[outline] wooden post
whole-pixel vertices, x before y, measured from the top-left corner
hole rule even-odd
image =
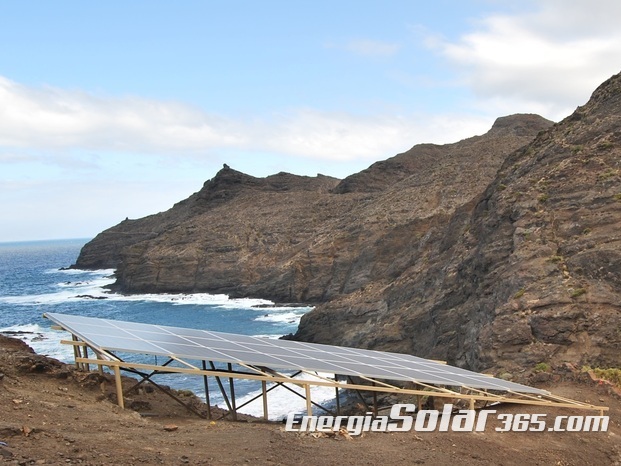
[[[378,412],[377,397],[377,392],[375,391],[372,392],[373,400],[373,416],[376,417],[377,417]],[[374,381],[371,386],[375,386],[376,385]]]
[[[236,421],[237,419],[236,402],[234,386],[234,379],[233,377],[229,377],[229,383],[231,399],[232,411],[232,418]],[[228,362],[228,371],[232,373],[232,364]]]
[[[84,370],[85,368],[86,372],[90,372],[90,367],[89,363],[84,363],[83,368]],[[86,346],[84,346],[84,358],[87,359],[88,359],[88,347]]]
[[[115,365],[113,368],[115,377],[117,397],[117,402],[120,407],[124,409],[124,402],[122,384],[120,370],[119,366]]]
[[[337,415],[341,415],[340,408],[339,389],[339,387],[337,386],[335,386],[335,391],[336,409]],[[336,380],[336,375],[335,377],[335,382]]]
[[[269,420],[268,419],[268,411],[267,392],[266,387],[267,383],[264,379],[260,382],[262,383],[263,401],[263,410],[264,414],[263,416],[265,421]]]
[[[210,397],[208,383],[208,379],[207,375],[203,375],[204,386],[205,390],[205,396],[207,408],[207,411],[208,419],[212,419],[210,401]],[[207,370],[205,359],[202,362],[202,366],[203,372]]]
[[[73,345],[74,357],[75,361],[75,366],[77,370],[80,370],[80,364],[77,360],[81,357],[81,354],[77,345]],[[76,336],[74,335],[72,335],[72,340],[75,341],[73,342],[78,341]]]
[[[312,416],[312,411],[311,394],[311,390],[310,383],[309,385],[308,383],[304,385],[305,389],[305,393],[307,413],[308,416]]]
[[[103,364],[101,364],[97,363],[97,369],[100,376],[100,389],[103,395],[106,395],[106,389],[107,379],[102,375],[104,375]],[[101,361],[102,360],[101,356],[97,353],[97,361]]]

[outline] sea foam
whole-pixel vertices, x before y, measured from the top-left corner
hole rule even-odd
[[[63,335],[57,331],[52,329],[43,327],[37,324],[26,324],[24,325],[17,325],[0,328],[0,334],[20,339],[28,344],[36,353],[57,359],[63,362],[72,362],[74,358],[73,348],[59,343]]]
[[[104,299],[111,301],[134,301],[168,303],[175,305],[207,305],[214,306],[224,309],[256,309],[260,311],[265,311],[265,307],[269,306],[267,316],[259,316],[257,320],[284,322],[288,320],[292,323],[298,322],[302,314],[307,312],[313,307],[300,307],[293,313],[291,307],[277,306],[271,301],[263,299],[239,298],[231,298],[224,294],[194,293],[164,293],[128,294],[114,293],[105,287],[114,283],[113,269],[92,270],[66,269],[50,269],[45,272],[49,274],[55,273],[65,275],[73,279],[57,283],[58,291],[50,293],[0,297],[0,302],[27,305],[57,304],[71,300],[81,300]]]

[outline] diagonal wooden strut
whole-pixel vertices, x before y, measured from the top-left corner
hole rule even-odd
[[[161,386],[151,379],[154,375],[170,373],[175,373],[170,371],[154,370],[149,373],[142,372],[136,369],[128,368],[124,368],[119,366],[120,370],[138,375],[142,378],[131,387],[124,391],[117,381],[117,396],[123,402],[124,396],[138,389],[139,386],[146,382],[148,382],[191,412],[202,418],[206,418],[203,414],[179,398],[171,391]],[[159,367],[165,367],[176,360],[171,358]],[[113,356],[119,361],[124,361],[119,357],[116,355]]]

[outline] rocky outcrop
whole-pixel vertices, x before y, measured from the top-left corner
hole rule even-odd
[[[138,220],[128,220],[102,233],[84,248],[75,266],[85,268],[106,266],[117,268],[116,289],[125,292],[201,292],[225,293],[235,297],[248,296],[268,298],[280,302],[321,303],[374,285],[379,279],[399,277],[411,259],[406,252],[436,228],[443,228],[445,220],[459,207],[477,196],[491,180],[508,154],[532,140],[538,132],[552,123],[536,115],[515,115],[498,119],[489,133],[446,145],[421,145],[341,181],[327,176],[305,177],[282,173],[264,178],[256,178],[225,167],[198,192],[168,211]]]
[[[100,234],[83,249],[76,267],[117,267],[117,289],[124,292],[166,292],[199,291],[268,298],[276,301],[317,303],[317,307],[303,318],[294,339],[410,353],[476,369],[525,370],[541,362],[618,366],[621,350],[621,78],[618,74],[597,88],[589,102],[557,125],[535,115],[515,115],[498,119],[489,133],[447,145],[422,144],[342,180],[323,176],[303,177],[282,173],[258,179],[225,167],[197,193],[168,211],[138,220],[128,220]]]
[[[321,305],[303,318],[295,339],[349,345],[404,352],[448,361],[477,370],[485,368],[528,369],[541,362],[558,363],[565,361],[611,367],[620,364],[621,338],[621,78],[618,74],[600,86],[586,105],[577,109],[572,115],[541,134],[530,144],[510,155],[482,195],[456,208],[441,224],[430,225],[420,238],[416,221],[402,227],[402,236],[411,238],[400,251],[404,262],[399,273],[373,282],[373,286]]]
[[[246,202],[248,197],[252,198],[254,193],[279,193],[294,192],[299,193],[308,192],[317,194],[328,191],[338,183],[337,179],[320,175],[314,178],[297,176],[283,173],[264,178],[256,178],[231,169],[227,164],[213,179],[207,181],[201,190],[175,205],[167,211],[134,220],[126,219],[117,225],[102,232],[83,247],[76,262],[72,267],[83,269],[117,268],[122,262],[122,251],[127,247],[149,242],[185,224],[187,230],[194,230],[193,219],[200,217],[211,210],[217,210],[215,218],[227,210],[234,211],[236,205],[230,205],[219,210],[223,205],[235,201],[236,197],[241,196],[240,203]],[[180,283],[177,292],[188,288],[186,284]],[[223,213],[223,217],[231,216],[236,218],[235,211],[230,214]],[[253,214],[245,220],[251,223]],[[129,286],[122,286],[127,291],[132,291]],[[231,225],[231,233],[236,229]],[[190,238],[191,242],[200,238]]]
[[[386,160],[377,162],[366,169],[344,179],[335,189],[335,193],[360,192],[378,192],[390,190],[394,184],[413,176],[408,185],[415,183],[419,186],[424,184],[441,187],[469,182],[480,189],[486,185],[481,183],[493,176],[508,153],[530,141],[541,131],[550,126],[551,122],[533,114],[521,114],[498,118],[488,133],[463,140],[457,143],[444,145],[428,144],[417,145],[408,151]],[[482,172],[477,173],[472,164]],[[432,175],[433,179],[426,179],[427,175]]]

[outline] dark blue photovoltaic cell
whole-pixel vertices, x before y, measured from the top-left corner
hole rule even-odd
[[[463,369],[410,355],[369,350],[265,338],[195,329],[155,325],[52,313],[45,313],[46,317],[97,349],[133,353],[151,354],[208,361],[227,362],[282,369],[302,369],[343,375],[360,376],[378,379],[408,381],[432,384],[537,394],[549,394],[546,391],[490,377]]]

